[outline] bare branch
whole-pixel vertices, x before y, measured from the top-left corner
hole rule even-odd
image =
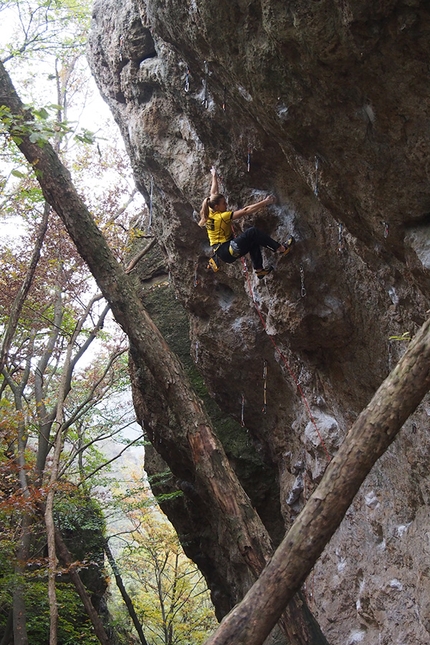
[[[129,205],[133,202],[134,198],[137,193],[137,188],[133,188],[133,189],[128,199],[124,205],[120,208],[118,210],[108,221],[106,225],[108,226],[116,221],[127,209]]]
[[[115,361],[122,355],[128,351],[127,349],[117,351],[111,356],[102,373],[98,379],[93,383],[87,396],[75,410],[66,423],[66,427],[70,427],[82,414],[86,412],[89,405],[93,405],[96,400],[101,400],[104,396],[106,392],[110,387],[110,384],[106,385],[105,391],[101,393],[99,397],[95,397],[94,394],[97,389],[103,381],[111,369]],[[71,388],[71,373],[68,377],[68,392]]]
[[[78,455],[84,452],[93,445],[99,442],[104,441],[108,439],[113,437],[121,432],[128,427],[136,423],[135,418],[133,420],[109,433],[107,433],[98,436],[90,441],[86,442],[85,445],[79,447],[74,450],[69,460],[63,466],[61,470],[61,476],[64,474]],[[142,438],[143,434],[139,437]]]
[[[146,253],[154,246],[156,242],[156,238],[154,238],[131,260],[125,269],[125,273],[130,273]]]
[[[143,434],[138,437],[129,443],[115,456],[113,458],[102,464],[84,478],[78,485],[82,484],[90,478],[92,477],[103,468],[112,463],[122,456],[125,451],[129,449],[129,447],[133,445],[142,439],[144,436]]]

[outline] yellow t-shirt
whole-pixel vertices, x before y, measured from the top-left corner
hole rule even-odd
[[[209,209],[209,217],[206,224],[210,245],[218,245],[230,240],[233,236],[231,223],[233,211],[219,212]]]

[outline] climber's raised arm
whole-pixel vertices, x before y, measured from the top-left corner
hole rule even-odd
[[[211,169],[212,180],[210,192],[210,196],[211,198],[219,194],[219,190],[218,179],[217,175],[216,170],[213,166]]]
[[[263,207],[275,203],[276,199],[272,194],[270,196],[254,204],[250,205],[238,210],[233,212],[232,219],[235,220],[245,216],[247,216],[255,213]]]

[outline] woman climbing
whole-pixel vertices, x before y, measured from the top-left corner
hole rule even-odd
[[[216,256],[226,263],[231,263],[249,252],[256,276],[261,279],[274,270],[273,266],[263,267],[262,256],[260,246],[265,247],[281,255],[288,255],[294,242],[294,238],[290,235],[285,243],[281,244],[273,239],[264,232],[253,226],[234,238],[232,230],[232,221],[255,213],[263,207],[272,204],[276,201],[274,196],[270,196],[256,203],[235,211],[227,210],[227,205],[225,197],[219,193],[218,180],[216,169],[211,169],[212,178],[210,196],[203,201],[200,213],[199,225],[207,229],[210,244]]]

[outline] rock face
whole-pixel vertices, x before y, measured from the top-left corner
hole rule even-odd
[[[430,6],[426,0],[335,0],[331,1],[229,0],[95,0],[89,56],[96,80],[122,131],[140,191],[148,198],[152,192],[153,228],[164,253],[177,297],[188,314],[191,334],[191,355],[220,409],[243,424],[255,452],[255,503],[275,543],[299,512],[351,424],[406,348],[405,332],[412,336],[428,315],[430,278]],[[330,644],[427,644],[430,638],[429,477],[428,469],[430,400],[426,400],[406,423],[394,445],[377,464],[308,581],[304,593]],[[206,270],[209,251],[205,232],[195,223],[202,199],[209,194],[211,164],[215,164],[232,210],[273,192],[278,203],[240,225],[256,224],[281,242],[291,232],[297,240],[292,256],[275,261],[276,272],[260,282],[238,262],[215,274]],[[219,591],[218,608],[222,615],[238,597]],[[267,471],[271,484],[262,492]],[[204,570],[211,586],[211,572]]]

